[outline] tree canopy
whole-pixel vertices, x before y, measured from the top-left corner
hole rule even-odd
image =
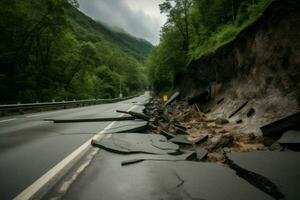
[[[38,101],[65,100],[95,98],[112,98],[118,96],[119,81],[122,81],[124,95],[130,95],[142,90],[147,86],[143,64],[152,47],[150,43],[123,33],[116,32],[93,20],[77,10],[79,3],[75,0],[28,0],[24,1],[10,0],[1,0],[0,5],[0,61],[1,65],[0,72],[0,103],[33,102]]]
[[[165,0],[160,6],[161,12],[167,14],[167,21],[161,30],[160,44],[153,49],[146,63],[149,80],[154,90],[158,93],[171,90],[174,86],[178,76],[185,72],[188,64],[191,60],[196,59],[206,54],[214,51],[221,46],[232,40],[241,30],[254,21],[264,10],[272,0]]]

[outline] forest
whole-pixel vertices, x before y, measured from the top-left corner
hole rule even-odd
[[[79,3],[75,0],[0,0],[0,7],[0,97],[0,103],[35,102],[55,101],[79,99],[110,98],[118,97],[120,83],[121,83],[123,95],[126,96],[138,93],[147,87],[146,71],[144,63],[153,46],[148,42],[125,33],[121,33],[114,31],[102,24],[93,20],[82,13],[78,9]]]
[[[218,48],[234,39],[238,33],[257,19],[271,2],[273,0],[165,0],[160,6],[161,13],[167,14],[167,21],[162,29],[160,39],[160,44],[153,49],[146,63],[149,80],[152,87],[156,93],[167,92],[173,89],[178,76],[182,75],[186,70],[188,65],[193,59],[197,59],[204,55],[212,53]]]

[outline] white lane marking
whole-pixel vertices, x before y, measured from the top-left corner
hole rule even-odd
[[[84,110],[84,109],[93,107],[97,106],[101,106],[99,105],[91,105],[93,106],[88,106],[84,107],[74,108],[63,110],[51,111],[46,113],[34,114],[25,116],[26,118],[30,118],[42,116],[46,115],[57,114],[62,113],[60,112],[73,111]],[[68,112],[65,114],[69,114]]]
[[[115,120],[114,122],[112,122],[96,135],[79,147],[64,159],[56,165],[32,184],[23,191],[17,196],[13,199],[16,200],[28,200],[33,198],[46,184],[52,180],[69,164],[88,149],[90,146],[92,140],[101,140],[105,135],[104,133],[109,129],[115,124]],[[131,107],[128,111],[129,111],[133,110],[136,106],[136,105]],[[125,114],[123,114],[119,116],[123,116]]]
[[[26,116],[26,118],[30,118],[35,117],[46,115],[53,114],[51,113],[45,113],[41,114],[37,114],[31,115]]]
[[[12,121],[17,120],[16,118],[11,118],[13,119],[1,120],[0,123]]]
[[[46,115],[57,114],[63,112],[70,111],[74,111],[76,109],[84,109],[82,108],[72,108],[74,109],[65,110],[61,110],[48,112],[46,113],[34,114],[25,116],[26,118],[30,118],[35,117]],[[70,113],[65,113],[68,114]]]
[[[66,193],[72,184],[83,171],[89,166],[93,159],[96,154],[97,154],[99,150],[100,149],[96,148],[87,156],[87,161],[80,166],[72,176],[70,180],[65,181],[60,187],[59,189],[59,193],[62,194]]]

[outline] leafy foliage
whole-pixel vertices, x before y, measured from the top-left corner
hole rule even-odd
[[[160,6],[161,12],[167,14],[168,19],[161,32],[161,42],[152,52],[147,61],[148,76],[153,89],[157,92],[167,91],[176,85],[175,81],[177,76],[184,72],[190,60],[197,59],[203,55],[214,51],[221,46],[232,40],[241,30],[251,23],[256,20],[272,0],[166,0]]]
[[[146,79],[144,73],[143,63],[152,48],[152,44],[123,33],[114,32],[100,23],[94,21],[77,10],[78,4],[77,0],[28,0],[24,1],[10,0],[1,0],[0,5],[0,67],[0,103],[47,101],[54,99],[59,100],[97,98],[108,98],[117,97],[119,92],[119,81],[122,81],[124,96],[140,91],[146,87]]]

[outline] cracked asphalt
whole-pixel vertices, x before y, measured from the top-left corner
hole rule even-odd
[[[133,200],[148,199],[158,200],[162,199],[171,200],[191,199],[220,200],[228,199],[233,200],[254,200],[283,199],[292,200],[300,198],[300,193],[296,187],[300,184],[299,180],[299,172],[294,170],[300,167],[299,153],[286,150],[281,152],[259,151],[244,153],[228,153],[226,163],[199,162],[188,160],[188,155],[182,155],[178,156],[170,155],[166,152],[162,155],[155,155],[157,151],[149,151],[154,147],[162,150],[168,147],[165,136],[155,142],[149,135],[134,133],[127,133],[117,134],[112,133],[105,136],[103,140],[98,141],[100,145],[93,145],[97,150],[92,159],[90,154],[86,157],[90,157],[88,163],[80,163],[65,177],[57,185],[53,190],[44,197],[44,199],[65,199],[76,200],[84,199],[88,200],[99,199],[129,199]],[[124,126],[122,122],[117,125]],[[123,151],[118,151],[118,149],[126,149]],[[86,170],[80,170],[84,166]],[[68,188],[64,187],[68,184]]]
[[[121,166],[121,161],[135,159],[142,156],[144,154],[122,155],[116,154],[101,150],[96,155],[91,163],[79,177],[71,186],[62,199],[78,200],[111,199],[125,200],[129,199],[134,200],[165,199],[169,200],[184,199],[206,199],[213,200],[217,199],[244,200],[251,200],[256,199],[267,200],[273,198],[250,184],[248,182],[236,175],[234,171],[229,168],[213,163],[208,163],[184,161],[145,161],[126,166]],[[46,199],[50,197],[56,197],[49,195]]]
[[[247,153],[228,153],[228,161],[223,164],[207,162],[186,161],[193,152],[183,151],[181,155],[170,155],[167,150],[171,149],[165,136],[133,133],[111,133],[112,130],[126,129],[134,127],[134,122],[125,122],[117,122],[107,129],[103,140],[95,141],[110,146],[101,150],[101,145],[92,147],[70,170],[43,198],[55,200],[63,199],[78,200],[82,199],[89,200],[99,199],[138,200],[142,199],[189,200],[221,200],[225,199],[236,200],[300,199],[300,193],[296,187],[300,184],[299,173],[296,169],[300,167],[299,153],[286,150],[281,152],[260,151]],[[4,119],[0,120],[0,149],[0,167],[1,185],[0,199],[11,199],[18,194],[82,144],[104,129],[111,122],[57,124],[42,120],[46,118],[66,119],[71,118],[86,118],[115,117],[120,115],[115,110],[127,110],[135,104],[135,111],[141,112],[144,106],[133,102],[144,102],[150,97],[146,95],[122,102],[67,110],[43,113],[32,115],[15,116],[14,120]],[[122,153],[107,150],[119,147],[128,151],[138,151],[133,154]],[[137,123],[136,126],[144,126],[144,123]]]
[[[85,123],[57,124],[43,120],[47,118],[83,118],[106,117],[115,117],[121,115],[115,112],[116,109],[123,110],[128,110],[135,104],[131,103],[143,101],[149,97],[142,96],[140,97],[116,103],[92,106],[63,110],[15,116],[0,119],[0,189],[0,200],[12,199],[72,152],[107,126],[110,122]]]

